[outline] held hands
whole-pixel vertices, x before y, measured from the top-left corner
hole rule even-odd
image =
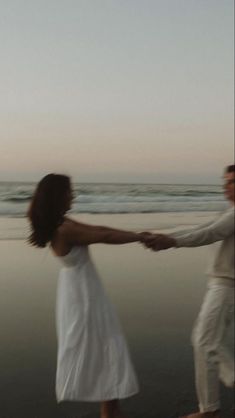
[[[143,232],[139,234],[140,236],[140,240],[146,248],[152,249],[154,251],[158,251],[170,248],[176,246],[176,242],[175,239],[167,235],[161,234],[155,233],[157,234],[152,234],[148,232]]]

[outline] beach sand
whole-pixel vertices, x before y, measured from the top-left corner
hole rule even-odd
[[[137,244],[130,244],[121,246],[99,245],[89,247],[106,289],[119,314],[139,378],[141,390],[140,394],[123,402],[123,407],[130,418],[176,418],[178,414],[197,409],[197,405],[194,387],[193,364],[193,355],[190,340],[191,330],[202,300],[206,285],[205,271],[208,248],[168,250],[160,253],[154,253]],[[98,404],[72,403],[56,404],[54,388],[56,361],[55,309],[56,285],[60,262],[46,249],[40,250],[29,247],[23,239],[27,234],[25,219],[0,218],[1,236],[0,249],[0,418],[98,418]],[[197,215],[188,213],[184,214],[124,215],[84,215],[79,217],[82,221],[92,223],[139,230],[146,229],[168,230],[178,228],[181,224],[185,227],[206,221],[212,214]],[[232,393],[222,388],[224,418],[229,418],[229,410],[232,406]]]

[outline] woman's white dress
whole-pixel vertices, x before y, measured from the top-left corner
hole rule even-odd
[[[138,383],[119,322],[114,310],[104,291],[98,275],[89,255],[88,246],[76,246],[65,256],[59,257],[64,265],[59,275],[57,301],[57,324],[58,350],[56,384],[57,401],[69,400],[78,401],[100,401],[125,398],[138,393]]]

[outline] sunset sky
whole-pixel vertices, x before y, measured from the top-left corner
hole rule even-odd
[[[0,91],[0,180],[37,180],[47,172],[61,172],[71,175],[75,181],[201,183],[218,183],[224,166],[233,162],[234,136],[233,72],[234,68],[233,35],[234,31],[233,10],[233,0],[30,0],[0,0],[0,28],[1,50]]]

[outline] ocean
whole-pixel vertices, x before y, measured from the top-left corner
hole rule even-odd
[[[158,184],[134,184],[94,183],[80,183],[74,185],[74,200],[71,213],[77,214],[81,213],[100,214],[145,213],[186,212],[210,212],[223,210],[226,207],[222,189],[220,185]],[[11,182],[0,182],[0,216],[7,217],[25,217],[29,202],[33,194],[35,187],[35,183]]]

